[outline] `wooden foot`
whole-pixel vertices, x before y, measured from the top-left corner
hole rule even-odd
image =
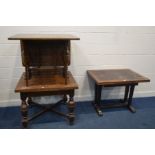
[[[102,113],[101,106],[100,108],[97,104],[93,103],[93,105],[97,114],[99,115],[97,116],[103,116],[103,111]]]
[[[128,108],[132,113],[136,113],[136,109],[131,105],[129,105]]]

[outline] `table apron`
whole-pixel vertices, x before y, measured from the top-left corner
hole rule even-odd
[[[41,92],[20,92],[21,96],[34,97],[40,96],[44,96],[59,95],[65,95],[69,94],[74,96],[74,89],[70,90],[64,90],[60,91],[59,89],[59,91],[55,91]]]
[[[139,84],[137,83],[129,83],[125,84],[115,84],[103,85],[100,86],[104,87],[114,87],[127,86],[133,86],[131,85],[137,86]],[[97,83],[97,85],[98,85],[98,84]]]

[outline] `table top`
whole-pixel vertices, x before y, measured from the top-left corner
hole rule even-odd
[[[29,80],[29,84],[30,85],[26,86],[25,78],[25,74],[24,72],[20,79],[16,87],[15,92],[42,92],[55,91],[59,91],[68,90],[77,89],[78,87],[78,86],[71,73],[69,71],[68,73],[68,82],[69,83],[65,84],[65,79],[61,76],[63,75],[51,75],[50,77],[46,75],[35,76],[35,75]]]
[[[8,38],[10,40],[79,40],[81,39],[73,35],[67,34],[17,34]]]
[[[99,85],[105,85],[122,84],[127,84],[143,82],[149,82],[151,81],[147,78],[129,69],[108,69],[106,70],[89,70],[87,71],[89,76]]]

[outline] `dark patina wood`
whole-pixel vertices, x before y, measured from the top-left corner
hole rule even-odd
[[[79,38],[75,36],[67,34],[17,34],[17,35],[10,37],[9,40],[20,40],[21,48],[22,63],[25,68],[25,81],[27,86],[29,85],[29,81],[33,75],[34,70],[38,72],[38,73],[44,71],[42,70],[47,69],[54,74],[56,74],[61,73],[64,78],[65,83],[67,84],[67,75],[68,67],[70,64],[70,57],[71,53],[70,42],[72,40],[79,40]]]
[[[79,38],[75,36],[66,34],[17,34],[17,35],[10,37],[9,40],[20,40],[21,49],[22,63],[25,68],[25,71],[21,77],[16,87],[15,92],[20,94],[21,101],[21,105],[22,123],[24,128],[28,127],[28,122],[38,117],[48,111],[54,112],[55,113],[68,119],[70,124],[73,124],[75,116],[74,111],[75,106],[74,97],[74,92],[78,87],[78,86],[74,79],[72,75],[68,70],[68,66],[70,65],[71,53],[71,40],[79,40]],[[32,97],[43,96],[49,96],[52,95],[62,95],[63,99],[54,104],[48,105],[48,106],[36,103],[32,99]],[[36,105],[44,109],[30,117],[28,115],[28,107],[34,105]],[[57,110],[57,106],[64,103],[68,106],[68,113],[66,114]]]
[[[26,86],[24,78],[24,73],[21,77],[16,87],[15,92],[19,92],[21,97],[22,105],[21,103],[22,123],[24,128],[26,128],[28,126],[28,122],[38,117],[48,111],[50,111],[62,116],[68,119],[70,124],[72,125],[74,122],[75,115],[74,112],[75,107],[74,96],[74,92],[78,87],[78,86],[70,72],[68,72],[68,81],[67,85],[65,84],[63,79],[62,76],[55,75],[54,79],[51,78],[54,78],[46,75],[37,76],[33,76],[30,80],[30,85],[28,86]],[[42,105],[37,103],[33,102],[32,97],[43,96],[48,96],[51,95],[62,95],[64,96],[63,99],[54,104],[51,104],[51,106]],[[36,114],[35,114],[31,117],[28,116],[28,107],[32,105],[36,105],[43,108],[43,110],[42,110]],[[62,112],[56,110],[56,107],[63,103],[67,103],[68,109],[68,113],[66,114]],[[67,95],[69,96],[69,100],[67,101],[66,97]]]
[[[149,82],[151,81],[147,78],[129,69],[110,69],[108,70],[91,70],[87,71],[88,75],[95,81],[95,98],[93,104],[94,107],[98,115],[101,116],[103,115],[102,108],[107,108],[128,107],[131,112],[136,112],[135,108],[132,105],[132,100],[135,86],[142,82]],[[115,104],[114,103],[108,104],[102,104],[101,106],[101,97],[102,87],[113,87],[115,86],[125,86],[125,90],[124,99],[119,102],[121,103]]]

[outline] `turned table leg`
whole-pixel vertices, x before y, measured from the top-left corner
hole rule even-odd
[[[75,104],[73,96],[74,96],[74,93],[69,95],[70,98],[68,104],[68,109],[69,111],[68,116],[70,125],[73,125],[74,124],[75,114],[74,115]]]
[[[22,100],[21,104],[21,108],[22,120],[22,124],[24,128],[27,128],[28,124],[28,106],[26,102],[26,98],[28,98],[23,94],[21,92],[21,102]]]
[[[63,98],[64,104],[66,104],[68,99],[67,100],[67,95],[65,94]]]
[[[30,97],[28,97],[27,103],[29,104],[27,105],[32,105],[33,103],[32,98]]]

